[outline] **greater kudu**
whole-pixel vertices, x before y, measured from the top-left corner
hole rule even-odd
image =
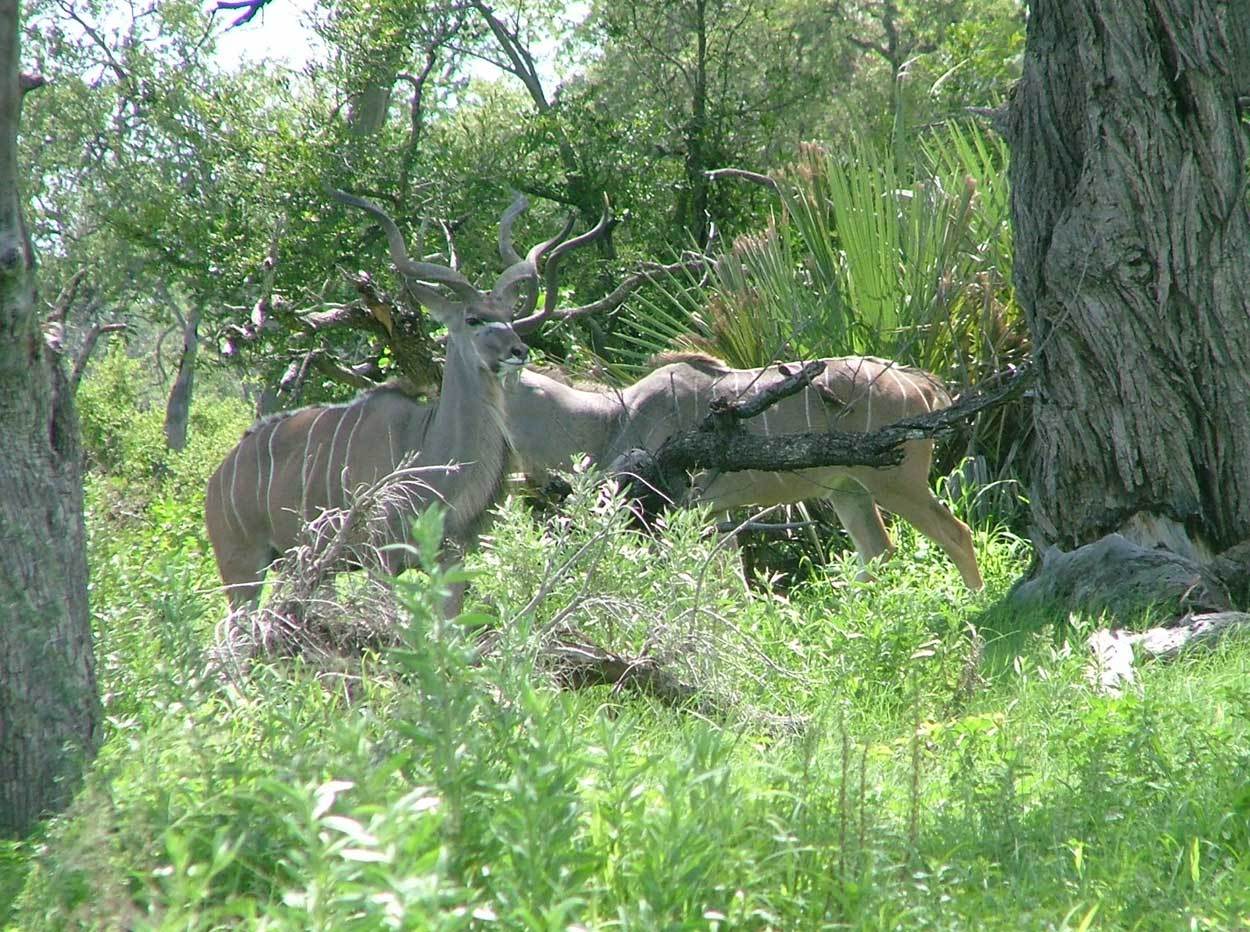
[[[675,433],[695,427],[708,412],[708,404],[715,396],[740,397],[782,378],[789,366],[739,370],[709,356],[689,354],[675,357],[625,389],[580,389],[528,369],[505,389],[510,440],[522,469],[535,482],[552,469],[566,468],[574,455],[587,454],[596,464],[609,465],[623,451],[636,447],[654,451]],[[828,499],[849,534],[864,564],[894,549],[876,505],[907,520],[946,552],[970,589],[983,586],[970,531],[931,492],[928,480],[934,442],[920,439],[905,444],[902,464],[891,468],[832,467],[783,473],[747,471],[695,477],[692,499],[722,509],[795,503],[811,499]],[[747,424],[748,430],[772,436],[815,430],[869,431],[906,417],[949,406],[952,400],[937,378],[924,371],[873,357],[826,358],[824,371],[804,390],[778,403]]]
[[[377,481],[415,453],[414,468],[422,470],[423,487],[417,507],[438,501],[446,508],[445,542],[462,551],[473,545],[488,510],[498,497],[511,460],[503,427],[501,374],[522,368],[529,352],[510,325],[518,300],[527,314],[537,301],[537,261],[566,234],[536,246],[522,260],[511,246],[511,224],[526,204],[521,197],[505,212],[500,224],[500,252],[511,264],[488,293],[479,290],[456,269],[410,259],[402,235],[390,218],[372,203],[337,191],[337,200],[371,213],[386,234],[392,260],[410,292],[448,329],[442,389],[436,401],[425,405],[397,390],[385,387],[368,392],[348,404],[313,406],[267,418],[250,428],[209,480],[204,508],[208,531],[232,609],[257,601],[268,564],[293,545],[303,524],[325,509],[345,507],[352,489]],[[412,511],[399,509],[388,517],[388,533],[396,542],[405,540]],[[407,567],[408,557],[404,547],[386,549],[392,573]],[[450,614],[458,611],[462,592],[457,589],[446,607]]]

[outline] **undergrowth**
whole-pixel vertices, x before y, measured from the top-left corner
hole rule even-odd
[[[900,551],[863,584],[852,556],[837,559],[785,594],[746,595],[732,554],[704,533],[701,515],[678,515],[659,539],[635,535],[593,490],[581,488],[562,518],[537,523],[518,502],[505,505],[480,552],[472,556],[474,617],[446,624],[434,612],[447,578],[433,561],[403,577],[397,590],[406,623],[402,646],[330,672],[297,658],[261,665],[229,685],[204,673],[214,624],[225,612],[201,529],[202,477],[236,436],[222,416],[215,454],[193,451],[165,465],[171,478],[136,487],[94,480],[89,492],[93,612],[109,736],[74,806],[31,841],[0,849],[0,898],[18,893],[7,913],[10,928],[306,929],[465,928],[1229,928],[1250,924],[1250,655],[1234,642],[1195,659],[1142,670],[1138,687],[1118,699],[1095,694],[1086,679],[1085,628],[1096,619],[1012,618],[988,611],[1028,563],[1023,543],[985,524],[975,531],[987,590],[971,595],[941,551],[899,523],[893,529]],[[543,664],[544,636],[569,628],[616,650],[657,654],[702,690],[725,698],[711,715],[604,688],[557,690]],[[803,730],[777,733],[755,711],[803,718]],[[482,625],[497,627],[502,646],[483,660],[478,639]],[[427,518],[417,539],[436,538],[435,518]]]

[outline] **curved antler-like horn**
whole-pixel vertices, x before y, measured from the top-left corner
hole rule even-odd
[[[516,252],[512,243],[512,227],[516,217],[528,209],[529,201],[525,195],[518,193],[516,197],[500,218],[498,241],[500,256],[507,267],[523,261]]]
[[[538,288],[538,263],[546,252],[567,237],[575,222],[575,218],[570,216],[561,231],[552,238],[533,247],[524,259],[520,259],[504,271],[497,280],[492,292],[498,300],[506,304],[516,304],[516,294],[522,286],[527,288],[523,302],[516,310],[516,314],[523,316],[530,314],[537,304]]]
[[[538,287],[538,264],[545,253],[568,236],[574,221],[571,217],[561,232],[550,239],[532,247],[523,259],[519,256],[512,244],[512,226],[516,217],[528,207],[528,199],[519,193],[501,217],[499,235],[499,249],[501,257],[509,265],[496,281],[492,293],[498,302],[504,304],[516,304],[519,294],[524,288],[524,300],[515,312],[523,316],[530,314],[537,303]]]
[[[609,201],[605,193],[603,211],[597,224],[589,230],[571,239],[564,240],[569,226],[563,235],[551,241],[548,245],[558,244],[548,257],[544,271],[545,287],[546,291],[543,310],[513,321],[513,330],[520,334],[528,333],[552,316],[558,303],[559,295],[557,271],[560,259],[572,250],[601,238],[615,225]]]
[[[448,267],[432,263],[414,261],[410,258],[402,235],[395,223],[381,208],[369,201],[336,189],[330,189],[331,196],[343,203],[368,212],[376,219],[387,238],[393,264],[413,288],[421,288],[424,281],[444,285],[463,299],[476,299],[481,293],[460,273]],[[430,294],[439,295],[429,287],[422,289],[427,293],[421,297],[424,302]]]

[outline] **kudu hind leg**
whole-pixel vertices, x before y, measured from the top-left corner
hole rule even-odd
[[[927,483],[927,473],[923,479],[913,476],[911,482],[905,481],[906,473],[901,470],[897,472],[882,472],[865,480],[864,484],[879,505],[907,521],[923,534],[940,546],[956,566],[969,589],[980,590],[983,585],[970,529],[950,512],[945,505],[934,496]]]
[[[232,614],[248,607],[256,608],[259,604],[261,592],[268,568],[279,555],[277,551],[266,545],[217,554],[218,568],[224,584],[224,589]]]

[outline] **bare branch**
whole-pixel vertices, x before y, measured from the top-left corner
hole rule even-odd
[[[310,364],[323,374],[335,381],[363,390],[376,387],[382,379],[382,373],[374,363],[369,362],[346,366],[324,353],[313,353]]]
[[[87,268],[80,268],[73,275],[63,288],[53,305],[49,320],[63,325],[66,321],[68,312],[76,298],[81,283],[87,273]]]
[[[233,20],[228,28],[232,30],[249,22],[272,0],[218,0],[213,12],[232,10],[242,10],[243,12]]]
[[[480,0],[474,0],[471,5],[478,10],[491,30],[510,64],[505,70],[517,77],[522,82],[538,110],[544,113],[551,108],[542,85],[533,57],[521,42],[518,31],[511,30],[496,16],[490,6]]]
[[[846,40],[856,47],[863,51],[872,52],[892,63],[892,51],[884,45],[852,35],[846,35]]]
[[[782,379],[770,385],[739,402],[734,402],[725,398],[714,398],[709,406],[710,412],[699,426],[699,431],[730,430],[737,426],[737,422],[755,417],[783,399],[798,393],[825,370],[825,361],[819,360],[807,363],[798,373],[789,373]]]
[[[90,328],[85,337],[83,345],[74,359],[69,385],[71,394],[76,392],[88,362],[100,337],[103,335],[128,329],[125,323],[97,324]]]
[[[306,324],[315,332],[343,328],[356,328],[380,323],[358,302],[345,305],[333,305],[323,310],[302,312],[299,316],[300,321]]]
[[[736,178],[769,188],[774,191],[778,190],[777,182],[771,176],[743,169],[728,167],[717,169],[708,170],[703,173],[710,180],[715,181],[723,177]]]
[[[566,635],[545,645],[541,660],[563,689],[578,689],[601,685],[611,685],[620,690],[629,689],[675,707],[692,706],[705,712],[713,710],[696,688],[681,681],[651,656],[628,657],[605,649],[586,640]]]
[[[133,88],[130,75],[114,55],[112,48],[101,33],[79,15],[72,2],[61,0],[58,4],[67,15],[82,28],[85,33],[102,53],[109,67],[123,84],[133,92]]]

